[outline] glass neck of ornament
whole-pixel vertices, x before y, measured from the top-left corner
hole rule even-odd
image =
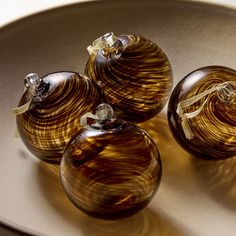
[[[124,49],[124,46],[121,40],[119,39],[111,32],[112,33],[108,33],[97,39],[91,44],[93,45],[88,46],[87,49],[90,55],[93,54],[97,54],[98,51],[101,51],[102,55],[106,58],[118,58],[121,54]]]
[[[100,104],[96,109],[96,114],[88,113],[84,114],[80,119],[80,125],[85,127],[88,125],[93,128],[101,130],[113,130],[117,128],[122,127],[126,123],[122,120],[114,118],[114,113],[112,108],[109,104],[103,103],[104,104]],[[88,120],[92,120],[91,122]]]
[[[31,105],[32,101],[37,102],[41,102],[48,91],[50,86],[50,84],[45,82],[35,73],[29,73],[25,78],[24,83],[25,87],[24,91],[28,91],[29,95],[29,101],[21,106],[16,108],[13,108],[12,112],[14,115],[18,115],[23,113],[29,110]]]

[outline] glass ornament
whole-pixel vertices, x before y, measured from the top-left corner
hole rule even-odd
[[[40,159],[47,162],[54,163],[60,163],[65,146],[72,136],[80,130],[79,120],[83,114],[89,111],[95,111],[98,104],[102,103],[102,97],[100,89],[95,82],[83,75],[73,72],[57,72],[49,74],[41,78],[36,74],[32,73],[25,77],[25,90],[17,108],[13,109],[13,112],[16,116],[16,121],[19,134],[28,150]]]
[[[97,109],[96,115],[89,113],[84,115],[81,120],[81,124],[85,125],[84,129],[71,139],[67,146],[61,162],[60,173],[62,184],[66,193],[71,201],[80,209],[87,214],[94,217],[105,219],[116,219],[129,216],[137,212],[146,206],[151,200],[159,187],[162,169],[160,156],[157,147],[147,133],[141,129],[122,120],[113,118],[113,111],[110,105],[106,104],[100,104]],[[90,125],[86,124],[90,119]],[[96,121],[91,123],[91,120]]]
[[[173,135],[180,145],[192,154],[200,158],[216,160],[229,158],[236,155],[236,71],[227,67],[219,66],[208,66],[195,70],[182,79],[175,88],[171,96],[168,107],[168,117],[169,125]]]
[[[140,123],[153,117],[164,107],[172,87],[172,71],[170,63],[167,57],[160,47],[153,42],[141,36],[133,35],[124,35],[116,36],[112,33],[108,33],[94,41],[92,45],[88,47],[88,50],[90,55],[84,72],[92,79],[98,82],[103,90],[107,99],[120,118],[128,121]]]

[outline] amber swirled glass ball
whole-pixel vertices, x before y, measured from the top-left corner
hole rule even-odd
[[[158,189],[161,178],[161,162],[159,153],[157,147],[147,133],[141,129],[133,125],[129,125],[124,121],[117,119],[106,120],[103,124],[99,123],[88,126],[68,143],[60,167],[60,172],[62,184],[66,193],[72,202],[82,211],[91,216],[104,219],[116,219],[129,216],[137,212],[146,206],[151,200]]]
[[[195,70],[182,79],[175,88],[171,96],[168,107],[168,115],[169,125],[172,133],[181,146],[194,155],[201,158],[214,160],[225,159],[236,156],[236,71],[227,67],[219,66],[208,66]]]
[[[168,98],[172,85],[172,71],[170,63],[166,55],[157,44],[141,36],[133,35],[121,35],[116,37],[113,33],[108,33],[94,41],[92,45],[87,48],[90,54],[85,70],[85,74],[92,79],[99,82],[106,96],[108,101],[116,112],[119,117],[125,120],[139,123],[154,117],[164,106]]]
[[[101,103],[102,99],[100,90],[96,83],[85,76],[74,72],[65,72],[52,73],[40,78],[35,74],[31,74],[26,77],[25,82],[26,89],[19,103],[19,108],[16,109],[16,121],[19,134],[25,145],[35,156],[44,161],[54,163],[60,163],[65,146],[72,136],[81,128],[79,124],[80,117],[86,112],[95,110],[97,105]],[[26,111],[19,112],[22,107]],[[27,105],[27,110],[23,107]]]

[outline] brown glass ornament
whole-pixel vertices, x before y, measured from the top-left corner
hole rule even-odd
[[[201,158],[214,160],[230,158],[236,155],[236,71],[227,67],[217,66],[209,66],[195,70],[182,79],[175,88],[170,99],[168,109],[168,115],[169,125],[173,135],[181,146],[194,155]]]
[[[97,105],[101,103],[102,99],[101,93],[99,87],[91,80],[85,76],[74,72],[56,72],[45,76],[42,78],[37,77],[37,74],[31,74],[27,76],[25,81],[26,89],[20,101],[18,110],[27,105],[26,112],[17,112],[16,118],[17,126],[20,136],[26,146],[35,156],[44,161],[54,163],[60,163],[64,149],[67,143],[74,134],[78,132],[81,128],[79,124],[80,117],[88,111],[93,111],[96,109]]]
[[[94,217],[105,219],[115,219],[129,216],[137,212],[146,206],[154,196],[160,184],[162,170],[160,156],[157,147],[147,133],[141,129],[122,120],[110,118],[105,118],[102,122],[98,122],[94,124],[85,126],[84,130],[78,133],[68,144],[62,159],[60,171],[61,179],[65,192],[73,203],[80,209],[87,214]]]
[[[116,37],[113,33],[109,33],[94,41],[93,45],[88,47],[90,55],[84,72],[92,79],[99,82],[106,96],[108,101],[116,112],[119,117],[125,120],[133,122],[142,122],[155,116],[164,106],[168,98],[172,85],[172,71],[170,63],[164,52],[153,42],[141,36],[133,35],[121,35]]]

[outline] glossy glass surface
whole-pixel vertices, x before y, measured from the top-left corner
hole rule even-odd
[[[109,102],[117,113],[118,117],[133,122],[141,122],[149,119],[155,116],[162,109],[166,102],[172,87],[172,72],[170,63],[164,52],[153,42],[140,36],[132,35],[122,35],[117,37],[120,43],[116,43],[118,55],[114,55],[114,48],[103,48],[92,54],[90,56],[86,66],[85,73],[92,79],[99,82]]]
[[[158,150],[151,138],[141,129],[137,127],[128,125],[122,121],[114,120],[111,125],[100,128],[93,128],[89,127],[72,139],[67,147],[62,160],[60,173],[63,186],[70,200],[81,210],[91,216],[106,219],[111,219],[122,218],[134,214],[146,206],[153,197],[158,188],[161,177],[161,162]]]
[[[97,85],[86,77],[74,72],[58,72],[47,75],[41,79],[49,86],[49,88],[43,97],[42,101],[37,101],[33,99],[29,110],[23,114],[17,115],[16,120],[20,136],[28,149],[36,156],[42,160],[48,162],[59,163],[62,157],[63,152],[67,143],[74,134],[81,128],[79,124],[80,117],[86,112],[95,110],[97,105],[101,102],[101,94]],[[20,101],[19,107],[29,101],[29,91],[27,90],[23,95]]]
[[[221,100],[221,96],[219,96],[219,91],[215,91],[202,98],[198,101],[184,109],[184,113],[191,113],[199,109],[206,100],[206,102],[202,109],[202,111],[196,116],[187,120],[188,123],[193,133],[193,139],[187,139],[184,134],[180,118],[176,112],[179,102],[193,97],[224,82],[231,81],[236,82],[236,71],[232,70],[232,69],[220,66],[209,66],[194,71],[181,80],[174,90],[169,101],[168,114],[169,126],[174,136],[181,146],[194,155],[201,158],[217,160],[220,159],[225,159],[236,155],[236,105],[233,101],[225,102]]]

